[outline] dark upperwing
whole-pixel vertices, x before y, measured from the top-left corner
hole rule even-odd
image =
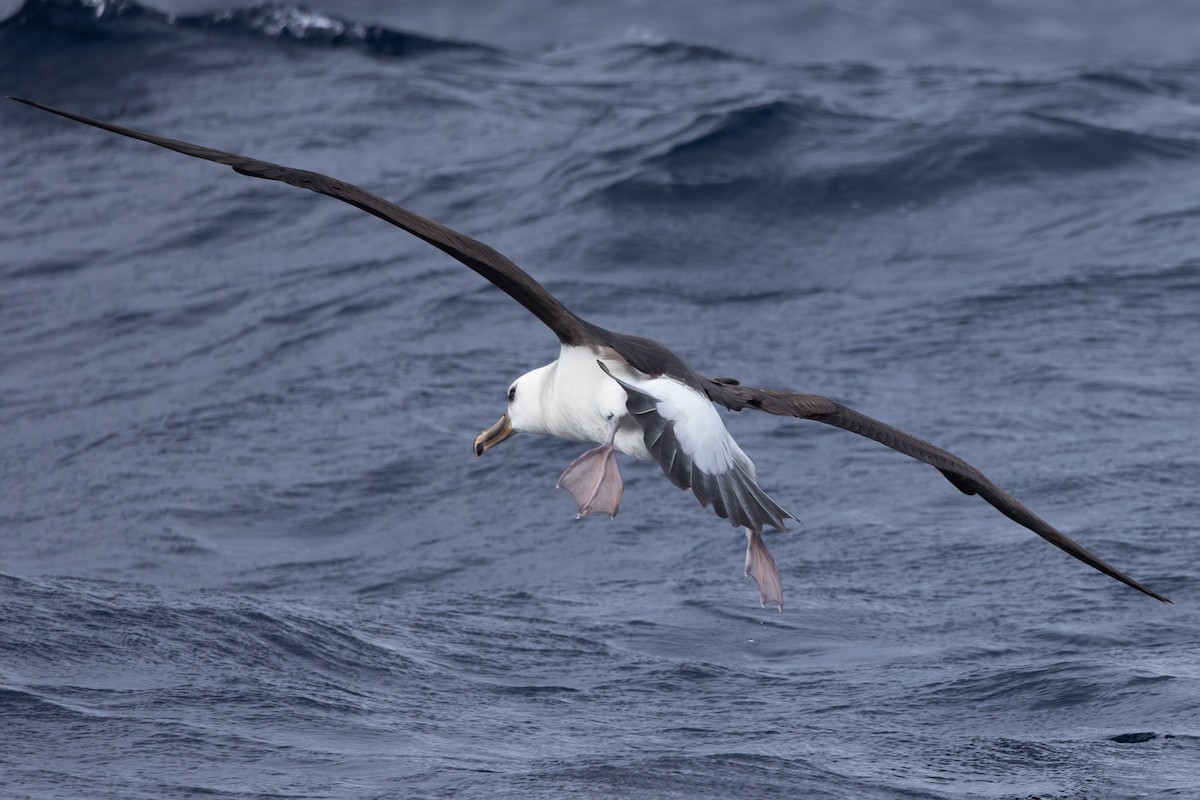
[[[957,456],[924,440],[821,396],[780,390],[743,386],[726,379],[707,379],[704,389],[711,400],[736,411],[751,407],[771,414],[813,420],[838,427],[876,441],[939,470],[957,488],[967,495],[978,495],[1007,517],[1032,531],[1069,554],[1107,575],[1162,602],[1171,602],[1105,562],[1039,517],[972,466]]]
[[[563,344],[578,345],[594,343],[597,335],[608,333],[581,320],[528,274],[504,256],[486,244],[446,227],[353,185],[318,173],[294,168],[155,135],[40,104],[26,99],[10,97],[19,102],[85,124],[162,147],[182,154],[228,166],[240,174],[284,183],[338,199],[395,225],[443,251],[472,269],[512,297],[551,329]]]
[[[616,351],[636,369],[650,375],[669,375],[701,391],[704,380],[670,350],[657,342],[646,338],[609,331],[587,322],[573,313],[531,276],[498,251],[480,241],[451,229],[351,184],[315,172],[288,167],[236,154],[152,134],[51,107],[27,99],[9,97],[16,101],[79,122],[193,157],[225,165],[242,175],[277,181],[338,199],[393,224],[436,247],[475,271],[517,301],[552,330],[563,345],[609,347]]]

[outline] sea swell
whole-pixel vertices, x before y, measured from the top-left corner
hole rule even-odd
[[[543,193],[573,202],[592,200],[610,207],[671,204],[686,207],[727,206],[732,199],[753,195],[752,204],[736,203],[738,209],[831,213],[860,212],[931,203],[980,188],[1039,185],[1070,176],[1118,169],[1143,159],[1166,162],[1193,157],[1200,148],[1200,129],[1190,109],[1200,95],[1200,66],[1083,68],[1065,74],[1012,76],[990,70],[943,67],[887,69],[866,65],[766,65],[714,47],[684,42],[636,39],[552,51],[530,57],[510,55],[490,44],[439,39],[355,21],[293,5],[265,5],[175,16],[128,0],[28,0],[0,29],[10,39],[49,34],[95,38],[135,36],[155,39],[190,32],[358,51],[375,56],[451,53],[465,48],[492,55],[475,69],[517,77],[535,72],[546,102],[535,113],[545,116],[572,105],[594,116],[594,126],[545,172]],[[647,69],[655,76],[639,106],[614,109],[597,100],[597,90]],[[913,109],[878,99],[915,90],[922,92],[922,105]],[[695,78],[714,73],[722,77],[709,89]]]
[[[909,203],[928,203],[985,185],[1027,185],[1085,173],[1112,170],[1143,158],[1168,162],[1200,153],[1200,132],[1184,107],[1177,109],[1174,119],[1187,125],[1174,129],[1110,124],[1092,108],[1070,101],[1077,88],[1090,79],[1079,75],[1077,83],[1059,84],[1060,93],[1029,100],[1023,91],[985,105],[947,106],[937,121],[878,116],[841,109],[835,111],[812,99],[791,98],[764,103],[753,97],[726,111],[691,110],[692,121],[662,153],[659,144],[646,145],[634,173],[611,184],[606,190],[615,206],[633,202],[723,205],[752,186],[765,205],[819,211],[886,209]]]
[[[55,33],[95,39],[101,37],[162,36],[185,31],[193,31],[270,40],[320,47],[356,48],[376,56],[403,56],[440,50],[469,48],[487,50],[483,45],[433,38],[352,21],[335,15],[312,11],[301,5],[273,4],[231,8],[192,15],[173,15],[130,0],[27,0],[18,11],[0,24],[0,31],[20,31],[26,34]]]
[[[621,461],[626,490],[617,519],[582,519],[555,480],[584,446],[527,435],[478,460],[470,442],[502,412],[512,378],[555,357],[559,344],[518,304],[443,253],[342,203],[98,132],[5,100],[0,106],[0,607],[0,794],[49,798],[478,797],[961,798],[1190,796],[1199,779],[1194,543],[1200,426],[1199,69],[1190,61],[1098,59],[957,63],[936,46],[901,64],[846,36],[847,4],[704,4],[693,16],[725,15],[731,34],[757,18],[754,37],[704,37],[670,25],[559,37],[558,13],[592,14],[595,27],[641,3],[591,7],[536,0],[462,10],[362,2],[337,13],[226,1],[201,14],[169,15],[150,3],[31,0],[0,27],[2,93],[344,179],[496,246],[592,323],[661,340],[705,373],[827,396],[956,451],[1072,537],[1177,601],[1161,607],[1072,560],[919,464],[832,426],[747,412],[723,417],[771,493],[805,521],[769,538],[785,582],[785,611],[765,612],[743,571],[745,540],[646,464]],[[976,21],[978,41],[993,41],[998,16],[924,0],[888,11]],[[784,56],[756,46],[780,27],[792,39],[844,36],[822,51],[790,44]],[[548,44],[522,49],[512,43],[533,26],[553,27]]]

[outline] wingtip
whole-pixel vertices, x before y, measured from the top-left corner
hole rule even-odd
[[[1154,591],[1131,579],[1121,581],[1127,583],[1132,587],[1156,600],[1166,604],[1174,604],[1172,600]]]
[[[1162,603],[1173,604],[1172,600],[1152,590],[1122,573],[1118,573],[1115,577],[1122,582]]]
[[[37,102],[25,98],[9,95],[5,95],[7,99],[21,103],[34,108],[55,113],[61,113],[54,109]]]

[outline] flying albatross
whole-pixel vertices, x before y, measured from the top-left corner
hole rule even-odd
[[[508,389],[508,408],[498,422],[475,437],[474,450],[478,457],[519,431],[599,445],[573,460],[557,483],[574,497],[581,515],[617,513],[623,489],[614,450],[658,464],[674,486],[691,490],[702,505],[747,533],[745,573],[757,580],[761,604],[784,605],[779,573],[761,535],[767,525],[782,531],[786,519],[796,519],[759,488],[754,465],[727,431],[714,405],[736,411],[755,409],[776,415],[814,420],[859,434],[936,468],[962,493],[979,496],[1007,517],[1095,569],[1162,602],[1171,601],[1122,573],[1044,521],[971,465],[943,449],[822,396],[746,386],[727,378],[709,378],[695,371],[664,345],[644,337],[612,332],[581,319],[512,261],[483,243],[441,225],[350,184],[323,175],[134,130],[18,98],[11,98],[44,111],[191,156],[228,166],[243,175],[282,182],[341,200],[403,229],[462,262],[517,301],[552,330],[562,344],[559,359],[520,376]]]

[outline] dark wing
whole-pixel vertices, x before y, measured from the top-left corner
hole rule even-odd
[[[574,345],[594,343],[597,334],[608,333],[581,320],[528,274],[490,246],[450,229],[350,184],[313,172],[293,168],[154,135],[39,104],[25,99],[10,97],[17,101],[63,117],[194,157],[226,165],[242,175],[278,181],[338,199],[395,225],[443,251],[472,269],[512,297],[551,329],[563,344]]]
[[[822,396],[778,390],[741,386],[727,379],[710,380],[706,384],[706,392],[711,400],[735,411],[752,408],[776,415],[810,419],[844,429],[873,440],[938,469],[956,488],[968,495],[978,495],[1007,517],[1030,530],[1071,555],[1103,573],[1160,601],[1170,602],[1167,598],[1147,588],[1102,560],[1043,520],[964,460],[943,449],[910,434],[860,413]]]
[[[732,457],[723,468],[707,471],[700,466],[704,459],[697,459],[699,449],[709,443],[690,441],[677,430],[677,422],[660,409],[661,401],[646,392],[615,377],[602,362],[598,362],[601,368],[620,384],[627,394],[626,408],[642,430],[644,442],[651,455],[672,483],[682,489],[690,489],[704,508],[711,504],[718,516],[729,520],[733,526],[746,528],[757,533],[768,525],[784,530],[784,520],[796,518],[774,502],[757,484],[751,465]],[[715,409],[703,403],[715,415]]]

